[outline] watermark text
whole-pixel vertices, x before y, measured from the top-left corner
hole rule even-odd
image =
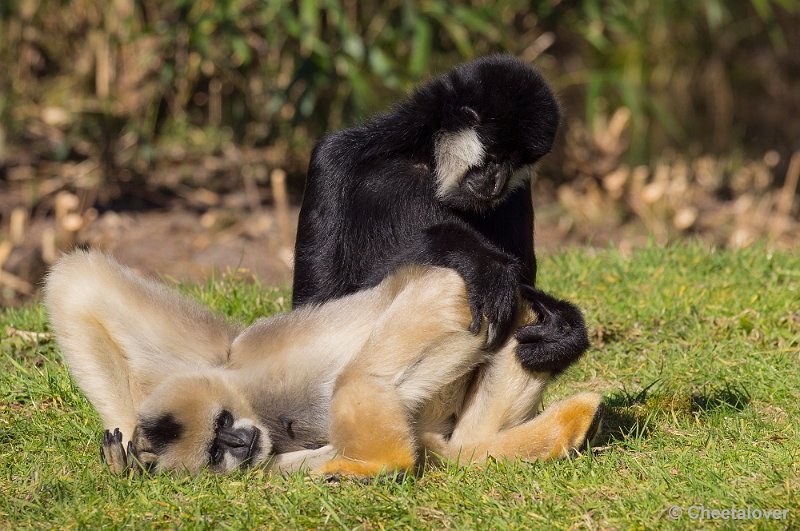
[[[675,505],[669,508],[666,513],[669,518],[675,520],[686,518],[692,520],[786,520],[790,511],[789,509],[777,508],[739,507],[721,508],[713,508],[702,505],[680,506]]]

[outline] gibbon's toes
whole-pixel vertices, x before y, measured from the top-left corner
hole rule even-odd
[[[601,395],[594,393],[581,393],[550,406],[555,414],[552,421],[556,424],[561,426],[561,434],[554,448],[552,457],[560,457],[571,452],[584,450],[592,441],[600,431],[604,409]]]
[[[101,460],[107,464],[113,473],[117,474],[121,474],[128,468],[128,462],[126,454],[122,444],[122,435],[117,427],[113,433],[108,430],[104,431],[102,444],[100,450]]]
[[[407,473],[412,471],[415,464],[413,459],[408,462],[399,462],[391,463],[384,461],[370,461],[350,459],[343,457],[337,457],[323,466],[321,470],[322,474],[329,478],[339,478],[344,476],[364,480],[371,481],[377,478],[396,478],[400,477],[404,478]]]

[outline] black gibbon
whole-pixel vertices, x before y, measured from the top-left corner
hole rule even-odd
[[[486,325],[478,336],[469,331],[471,316],[463,280],[452,269],[416,266],[397,269],[375,287],[320,305],[309,305],[285,315],[261,319],[243,330],[167,286],[139,276],[99,251],[76,251],[60,259],[46,278],[45,301],[52,325],[70,371],[100,415],[106,430],[100,451],[115,473],[131,469],[225,472],[257,465],[276,472],[308,468],[313,473],[368,477],[383,473],[415,471],[432,453],[464,464],[488,457],[541,459],[556,458],[584,445],[597,431],[603,406],[599,394],[581,393],[538,411],[550,374],[526,371],[516,362],[513,338],[491,355],[484,350]],[[520,304],[515,325],[535,316]]]
[[[484,316],[489,320],[488,348],[506,341],[513,319],[519,285],[535,285],[536,270],[530,178],[532,166],[551,149],[559,123],[559,107],[548,85],[535,69],[510,56],[491,56],[468,63],[424,85],[388,113],[353,128],[326,135],[313,150],[299,221],[295,253],[293,300],[294,307],[323,302],[376,285],[398,267],[414,263],[454,268],[466,282],[472,318],[471,330],[476,333]],[[581,312],[570,303],[531,288],[523,293],[540,319],[517,330],[518,358],[528,370],[559,373],[581,356],[590,345]]]

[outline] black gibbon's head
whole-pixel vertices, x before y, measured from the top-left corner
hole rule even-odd
[[[141,404],[137,425],[131,439],[136,456],[144,468],[155,471],[178,470],[196,474],[205,469],[218,473],[224,473],[240,468],[245,468],[270,458],[271,444],[267,429],[261,424],[247,401],[227,384],[223,377],[214,373],[170,378],[161,383]]]
[[[494,208],[514,189],[530,178],[532,166],[551,149],[559,123],[559,107],[554,95],[539,73],[530,66],[510,56],[489,56],[461,66],[421,89],[418,96],[440,99],[441,125],[435,136],[433,153],[437,195],[444,203],[459,210],[480,212]]]

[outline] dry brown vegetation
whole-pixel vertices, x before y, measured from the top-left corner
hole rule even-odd
[[[306,0],[290,3],[128,0],[10,0],[0,5],[0,240],[0,301],[13,305],[35,293],[45,268],[64,250],[81,243],[105,248],[144,270],[185,278],[202,279],[213,268],[244,268],[273,284],[289,279],[296,207],[311,146],[325,131],[346,126],[387,105],[423,79],[459,61],[493,51],[509,51],[539,65],[559,92],[568,115],[558,150],[543,164],[536,182],[537,246],[548,251],[567,244],[615,245],[625,250],[650,240],[664,244],[690,235],[715,245],[741,247],[761,240],[774,247],[792,247],[798,243],[798,191],[800,122],[792,119],[800,110],[800,35],[796,30],[800,5],[796,0],[754,0],[740,3],[595,0],[541,2],[534,7],[520,0],[411,3],[395,0],[378,3],[337,0],[323,4]]]

